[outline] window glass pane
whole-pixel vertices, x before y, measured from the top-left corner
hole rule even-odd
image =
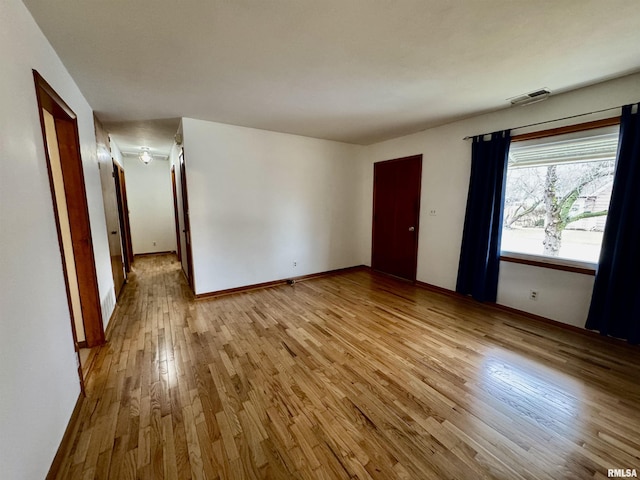
[[[612,189],[617,147],[617,130],[588,131],[581,137],[552,137],[534,142],[517,142],[512,144],[507,174],[504,219],[502,235],[502,251],[512,252],[597,263]]]

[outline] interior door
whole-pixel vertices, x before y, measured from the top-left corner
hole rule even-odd
[[[125,176],[124,169],[113,160],[113,172],[117,194],[119,214],[120,224],[121,240],[124,252],[125,270],[129,273],[134,260],[130,229],[129,212],[126,189]]]
[[[176,235],[176,252],[178,261],[182,261],[181,254],[180,226],[179,219],[178,201],[177,192],[176,177],[175,168],[175,164],[171,169],[171,177],[173,198],[174,210],[174,216]]]
[[[412,281],[416,280],[419,221],[422,155],[374,163],[374,169],[373,229],[372,248],[372,269]]]
[[[194,290],[193,268],[190,231],[190,221],[188,201],[186,173],[184,157],[184,152],[181,152],[179,157],[180,169],[180,177],[182,201],[183,207],[184,225],[183,234],[184,232],[186,258],[187,267],[186,274],[188,282],[192,290]]]
[[[108,136],[98,119],[94,117],[96,134],[98,166],[99,165],[103,200],[103,204],[108,235],[108,240],[111,262],[112,275],[114,282],[114,288],[117,299],[125,281],[125,277],[123,247],[120,235],[120,215],[118,205],[116,185],[114,181],[114,174]]]
[[[49,176],[55,217],[64,275],[72,322],[72,330],[76,350],[81,343],[89,347],[100,345],[105,341],[90,225],[89,215],[77,123],[75,114],[39,74],[34,70],[34,77]],[[80,308],[74,307],[74,296],[80,304]],[[79,369],[81,383],[83,377]]]

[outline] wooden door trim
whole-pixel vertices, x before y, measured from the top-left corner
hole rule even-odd
[[[128,204],[125,181],[124,177],[125,173],[123,167],[112,159],[114,178],[116,189],[119,212],[119,216],[121,233],[121,238],[124,250],[125,270],[127,274],[131,272],[132,265],[134,261],[134,257],[132,245],[130,225]]]
[[[181,255],[181,249],[180,230],[178,208],[177,188],[176,181],[175,165],[172,165],[171,170],[171,176],[173,197],[174,213],[175,226],[176,234],[176,254],[179,262],[182,260]]]
[[[183,216],[185,235],[185,243],[187,259],[187,266],[188,270],[187,279],[191,289],[195,294],[195,277],[193,265],[192,244],[192,239],[190,229],[190,219],[188,197],[188,192],[186,170],[186,164],[184,156],[184,147],[179,155],[183,206]]]
[[[71,300],[69,282],[67,275],[60,223],[56,205],[55,187],[51,170],[51,161],[48,150],[46,130],[42,110],[48,111],[54,118],[58,135],[62,132],[72,138],[73,147],[69,152],[78,176],[77,187],[79,191],[77,196],[83,204],[80,208],[82,211],[79,220],[83,229],[83,238],[79,239],[74,234],[74,228],[71,229],[72,242],[86,242],[88,251],[86,257],[80,262],[75,254],[74,259],[77,272],[85,272],[82,281],[78,280],[83,316],[83,323],[86,343],[90,346],[100,345],[104,343],[104,331],[94,252],[88,207],[88,203],[79,140],[79,135],[76,115],[72,110],[37,71],[33,70],[39,116],[52,198],[52,204],[58,237],[68,302],[71,310]],[[77,338],[73,314],[71,314],[72,329],[76,351],[77,349]],[[64,183],[65,196],[69,195],[68,183]],[[65,162],[62,162],[63,176]],[[65,127],[61,132],[60,127]]]
[[[56,204],[55,189],[51,166],[51,162],[48,151],[46,140],[46,129],[42,110],[45,109],[48,111],[54,108],[60,108],[66,113],[68,107],[54,92],[55,97],[49,92],[53,90],[44,79],[39,75],[37,71],[33,70],[34,79],[36,88],[36,96],[42,136],[48,175],[52,204],[57,236],[66,295],[69,308],[69,316],[73,342],[73,347],[76,355],[77,365],[77,372],[79,379],[82,397],[86,395],[83,375],[80,361],[78,340],[75,325],[75,317],[72,305],[70,286],[66,264],[66,258],[64,250],[58,210]],[[52,99],[56,98],[60,100],[60,104]],[[67,108],[62,108],[63,104]]]
[[[56,197],[55,188],[47,142],[47,136],[43,112],[45,110],[52,114],[54,120],[63,120],[69,124],[74,141],[75,147],[72,152],[73,160],[77,166],[81,180],[80,191],[83,196],[84,214],[86,224],[90,275],[89,282],[83,282],[82,289],[90,289],[89,294],[92,298],[90,304],[85,304],[81,301],[83,316],[82,322],[84,327],[85,341],[97,345],[104,343],[104,332],[102,315],[95,263],[95,257],[91,233],[86,192],[79,141],[77,118],[74,112],[36,70],[32,70],[35,85],[37,106],[41,129],[46,164],[52,202],[52,207],[55,223],[66,295],[69,308],[69,318],[71,326],[73,345],[78,365],[77,369],[82,395],[85,395],[85,385],[80,362],[78,340],[75,324],[76,319],[73,311],[67,267]],[[92,315],[89,329],[84,315],[85,309],[88,315]],[[65,185],[65,196],[69,193]],[[79,271],[75,257],[76,271]]]
[[[36,70],[32,70],[36,87],[36,93],[39,110],[44,109],[48,111],[55,117],[59,117],[66,118],[70,120],[76,120],[76,116],[74,112]],[[41,126],[44,135],[46,132],[44,129],[44,123],[41,119]]]
[[[422,184],[421,182],[422,178],[422,154],[414,156],[419,159],[418,176],[418,196],[416,214],[415,237],[415,243],[414,250],[413,254],[415,259],[413,266],[412,272],[412,276],[411,280],[415,283],[417,277],[418,250],[420,227],[420,219]]]
[[[64,182],[65,195],[69,196],[70,188],[77,188],[77,193],[71,195],[74,199],[79,199],[84,205],[79,221],[84,229],[83,233],[79,238],[77,229],[71,228],[71,235],[74,246],[74,260],[78,276],[78,284],[80,292],[85,338],[89,347],[97,346],[104,343],[104,331],[95,260],[88,208],[88,204],[79,141],[79,134],[76,119],[70,120],[55,118],[58,141],[62,134],[74,139],[72,158],[75,164],[71,173],[77,174],[77,182],[71,187],[69,182]],[[86,257],[79,257],[76,253],[75,243],[85,243],[88,250]],[[62,162],[63,177],[68,178],[69,166]],[[69,217],[72,217],[70,209]],[[59,148],[62,148],[59,141]]]
[[[417,219],[415,227],[415,235],[416,239],[415,243],[414,254],[415,261],[412,267],[412,275],[408,280],[415,283],[417,276],[418,248],[421,200],[422,158],[423,160],[423,154],[414,155],[376,162],[373,163],[374,171],[373,181],[372,214],[372,224],[371,237],[372,241],[371,252],[371,268],[375,270],[374,260],[376,219],[375,203],[376,193],[376,165],[387,164],[410,160],[419,160],[418,183],[418,192]]]

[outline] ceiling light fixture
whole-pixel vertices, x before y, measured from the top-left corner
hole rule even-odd
[[[139,157],[140,161],[146,165],[147,165],[153,160],[153,156],[150,154],[149,149],[148,147],[143,147],[141,148],[142,152],[139,155]]]

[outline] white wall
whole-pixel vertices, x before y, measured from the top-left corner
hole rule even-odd
[[[183,118],[184,150],[188,187],[196,293],[203,293],[357,265],[360,259],[354,226],[359,216],[359,196],[354,188],[358,182],[357,147],[341,143]]]
[[[452,290],[455,288],[470,172],[471,142],[462,140],[465,136],[475,135],[537,122],[546,121],[640,101],[640,74],[636,74],[552,97],[548,100],[531,106],[511,108],[463,120],[414,134],[365,147],[359,152],[362,166],[361,189],[362,217],[359,222],[360,262],[370,265],[373,170],[373,162],[423,153],[422,188],[417,280]],[[593,284],[593,277],[530,266],[502,263],[498,295],[498,303],[573,325],[584,327]],[[613,111],[602,114],[519,130],[519,133],[613,116]],[[527,300],[530,289],[538,290],[538,301]],[[431,209],[436,209],[436,216],[427,215]]]
[[[57,449],[79,394],[79,383],[61,261],[32,72],[36,68],[77,114],[99,288],[100,298],[113,304],[113,286],[101,194],[92,110],[22,3],[17,0],[3,0],[0,4],[0,64],[2,68],[0,80],[0,157],[2,164],[0,179],[0,354],[0,469],[2,478],[21,479],[44,478]]]
[[[124,158],[116,142],[109,135],[109,145],[111,152],[111,156],[114,161],[123,168],[124,168]]]
[[[176,251],[176,243],[173,198],[170,173],[170,163],[165,160],[155,160],[146,165],[139,161],[138,157],[124,155],[124,162],[125,176],[133,252],[139,254],[172,251]]]
[[[594,281],[594,276],[506,262],[501,262],[500,269],[500,276],[497,303],[545,317],[553,319],[578,327],[584,328],[590,304]],[[537,300],[533,301],[529,299],[530,290],[536,290],[538,294]]]

